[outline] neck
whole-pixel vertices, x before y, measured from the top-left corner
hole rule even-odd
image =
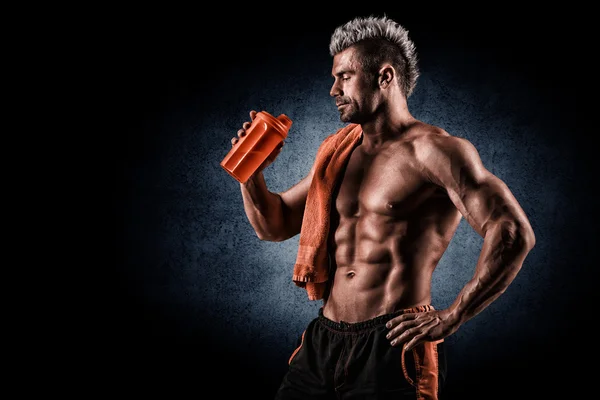
[[[373,119],[361,124],[363,131],[363,137],[361,145],[365,150],[377,150],[387,145],[391,141],[397,140],[401,136],[414,124],[416,120],[409,111],[405,101],[393,108],[387,107],[382,107],[382,109],[377,111]]]

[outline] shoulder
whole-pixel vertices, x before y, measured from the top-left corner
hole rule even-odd
[[[454,182],[458,177],[467,178],[473,181],[479,181],[485,179],[488,174],[483,164],[478,151],[474,144],[466,138],[453,135],[441,128],[429,125],[424,127],[414,141],[415,156],[421,169],[429,179],[445,187],[450,182]]]
[[[418,128],[419,132],[414,141],[415,148],[419,157],[424,161],[431,158],[438,159],[444,159],[450,162],[465,162],[469,160],[479,159],[478,151],[472,142],[465,138],[453,135],[440,127],[424,123],[420,123]]]

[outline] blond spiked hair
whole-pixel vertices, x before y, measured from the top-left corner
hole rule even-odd
[[[380,17],[371,16],[367,17],[357,17],[336,28],[331,36],[329,48],[332,57],[353,45],[360,49],[361,63],[366,72],[376,74],[382,62],[390,62],[398,72],[398,81],[407,99],[413,92],[420,74],[415,44],[411,40],[408,35],[408,30],[395,21],[386,16]]]

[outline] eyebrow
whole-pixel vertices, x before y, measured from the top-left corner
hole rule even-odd
[[[354,72],[353,70],[341,70],[343,71],[339,71],[331,75],[334,77],[339,76],[346,74],[350,74]]]

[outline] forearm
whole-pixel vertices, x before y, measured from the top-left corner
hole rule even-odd
[[[473,278],[463,287],[456,299],[449,308],[452,315],[456,320],[458,324],[463,324],[481,312],[506,291],[520,270],[527,255],[534,245],[532,232],[524,228],[518,230],[514,228],[515,224],[511,223],[506,223],[490,228],[486,233],[482,249]]]
[[[261,240],[274,241],[278,241],[283,235],[284,220],[281,200],[280,196],[269,191],[267,187],[262,172],[253,176],[245,183],[240,183],[240,187],[242,195],[245,212],[250,223]]]

